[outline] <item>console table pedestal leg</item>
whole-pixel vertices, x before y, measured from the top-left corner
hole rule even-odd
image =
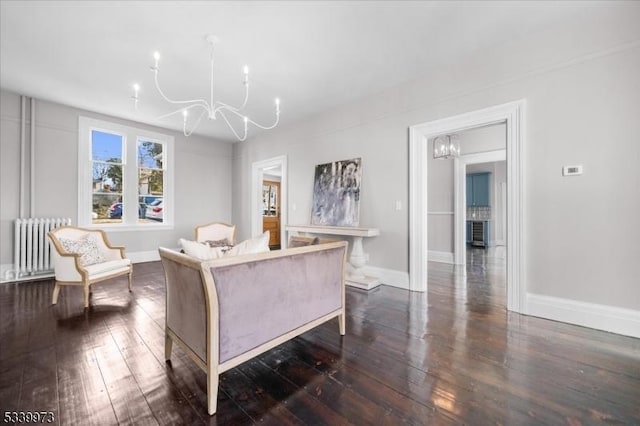
[[[369,290],[377,286],[381,283],[379,278],[365,275],[362,268],[366,265],[366,255],[364,252],[362,242],[363,238],[358,236],[354,236],[353,239],[351,253],[349,258],[349,262],[354,269],[346,275],[346,284],[352,286],[364,289]]]

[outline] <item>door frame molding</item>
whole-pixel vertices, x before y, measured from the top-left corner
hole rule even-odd
[[[526,268],[525,262],[526,256],[523,238],[525,220],[524,143],[524,115],[525,101],[524,99],[437,120],[410,126],[409,155],[409,197],[410,202],[409,221],[409,289],[413,291],[427,292],[428,286],[428,273],[427,269],[428,249],[427,224],[428,220],[427,197],[428,184],[427,177],[428,139],[444,133],[451,133],[502,122],[506,122],[507,182],[507,310],[524,313],[526,292],[525,272]],[[458,239],[459,230],[454,228],[454,242]]]
[[[280,233],[281,247],[286,248],[285,224],[287,224],[288,206],[287,195],[288,197],[288,186],[287,155],[283,155],[260,161],[252,162],[251,211],[251,236],[256,237],[262,233],[262,183],[265,169],[269,169],[275,167],[280,166],[282,172],[280,186],[281,195],[280,202]]]

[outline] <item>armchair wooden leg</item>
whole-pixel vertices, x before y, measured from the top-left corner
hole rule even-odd
[[[132,289],[132,273],[133,271],[131,270],[128,275],[129,286],[129,290],[131,293]]]
[[[346,326],[345,324],[346,320],[346,316],[344,310],[343,311],[338,317],[339,323],[339,331],[340,335],[345,335],[346,331]]]
[[[87,284],[85,283],[83,287],[84,295],[84,308],[88,308],[89,306],[89,298],[90,288],[89,284]]]
[[[52,304],[56,306],[61,286],[56,280],[55,284],[52,297]]]
[[[172,348],[172,344],[173,342],[171,338],[168,334],[165,334],[165,361],[169,361],[171,357]]]

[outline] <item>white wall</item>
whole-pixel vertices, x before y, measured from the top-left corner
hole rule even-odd
[[[466,58],[457,66],[438,71],[422,79],[402,85],[293,125],[281,127],[234,147],[234,192],[233,219],[243,229],[249,229],[249,211],[251,162],[287,154],[289,165],[290,223],[309,223],[314,165],[321,163],[353,157],[363,157],[363,175],[361,225],[380,227],[381,236],[364,241],[371,265],[406,273],[408,269],[408,126],[525,98],[525,227],[524,231],[526,292],[636,310],[640,310],[640,288],[635,264],[639,253],[640,228],[632,225],[640,208],[640,169],[637,165],[640,158],[640,77],[640,8],[607,12],[591,31],[578,34],[556,29],[533,35],[528,39],[511,40],[479,55]],[[583,164],[586,172],[582,177],[563,178],[560,173],[562,165]],[[400,200],[403,210],[395,210],[395,202]]]
[[[194,136],[186,138],[181,134],[167,130],[77,109],[62,105],[38,100],[35,109],[36,124],[35,135],[35,217],[70,217],[73,223],[77,223],[77,175],[78,117],[82,115],[175,136],[175,226],[173,230],[153,231],[109,232],[109,237],[114,244],[126,246],[128,254],[140,253],[155,254],[159,245],[176,248],[178,237],[193,237],[195,225],[217,220],[231,221],[231,200],[232,148],[231,144]],[[0,107],[1,192],[0,197],[1,212],[0,223],[0,263],[4,265],[13,263],[13,222],[19,215],[20,95],[0,90]],[[25,216],[29,216],[29,168],[26,169]],[[27,131],[31,125],[27,122]]]

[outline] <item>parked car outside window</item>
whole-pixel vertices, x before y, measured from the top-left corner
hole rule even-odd
[[[163,221],[163,199],[158,199],[149,204],[146,208],[146,218],[156,220]]]
[[[147,206],[152,204],[153,202],[158,200],[162,200],[162,196],[154,195],[140,195],[139,198],[139,218],[143,219],[146,218],[146,212]]]
[[[118,219],[122,218],[122,202],[118,202],[111,205],[108,211],[108,215],[110,219]],[[146,209],[146,205],[139,204],[138,214],[139,218],[145,218]]]
[[[118,219],[122,217],[122,203],[120,202],[121,203],[116,203],[112,204],[110,208],[108,210],[108,214],[109,218],[114,219]]]

